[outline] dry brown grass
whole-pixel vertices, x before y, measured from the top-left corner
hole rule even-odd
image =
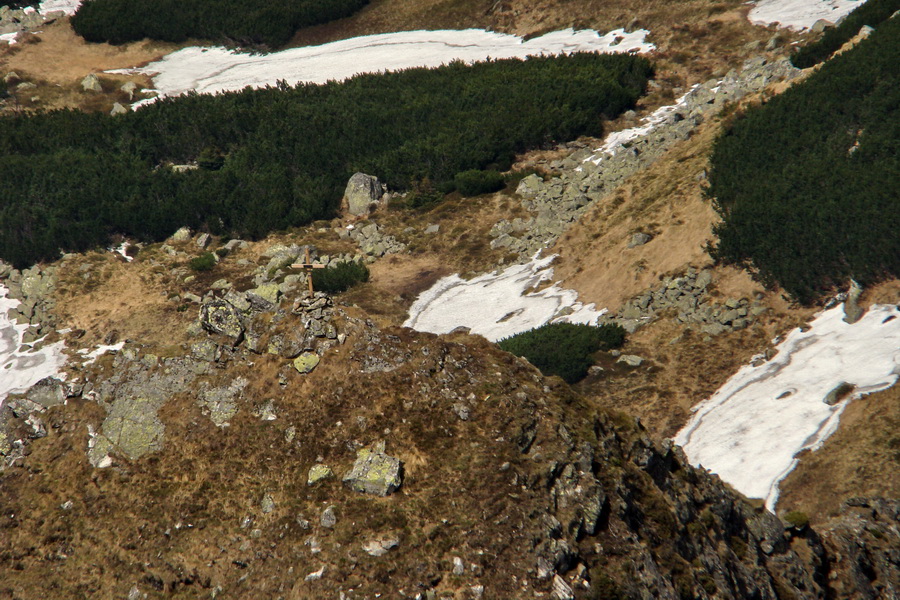
[[[900,498],[900,385],[888,389],[851,402],[841,417],[839,428],[818,451],[801,453],[798,467],[782,482],[779,503],[779,510],[797,510],[807,513],[814,524],[823,522],[838,513],[841,503],[850,497],[861,496]]]
[[[34,36],[39,43],[15,45],[0,51],[0,76],[14,70],[23,81],[35,83],[37,88],[17,95],[16,102],[7,103],[6,110],[29,109],[80,108],[85,110],[109,112],[114,102],[127,103],[129,98],[118,90],[126,80],[133,80],[142,88],[152,88],[150,78],[113,75],[102,75],[104,93],[85,93],[80,86],[80,81],[89,74],[109,70],[140,66],[155,60],[187,44],[175,45],[147,40],[118,46],[88,43],[74,33],[67,19],[61,19],[42,28],[40,35]]]

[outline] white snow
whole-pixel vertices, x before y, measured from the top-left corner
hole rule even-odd
[[[78,350],[78,353],[84,355],[83,367],[89,365],[95,362],[99,357],[108,352],[117,352],[124,348],[125,341],[116,344],[108,345],[99,345],[94,351],[88,351],[87,348]]]
[[[900,309],[893,305],[873,305],[861,320],[852,325],[844,323],[842,306],[819,313],[808,331],[793,330],[779,346],[777,356],[758,366],[745,366],[711,397],[694,408],[695,415],[673,440],[683,447],[691,463],[708,468],[749,498],[765,498],[768,509],[773,510],[778,498],[778,484],[796,465],[795,455],[803,449],[815,450],[836,430],[840,415],[850,400],[889,387],[896,382],[900,373]],[[825,396],[843,382],[856,385],[851,397],[831,407],[823,403]]]
[[[756,25],[767,26],[771,24],[777,24],[781,27],[799,31],[811,28],[816,21],[823,19],[834,23],[859,6],[863,4],[865,0],[760,0],[748,14],[749,20]]]
[[[597,166],[605,159],[613,156],[625,147],[625,144],[637,138],[647,135],[658,125],[663,122],[671,115],[684,106],[689,95],[699,85],[694,85],[691,89],[677,100],[675,104],[661,107],[642,119],[643,125],[611,133],[605,138],[603,146],[594,150],[595,154],[583,160],[582,162],[592,162]]]
[[[48,13],[56,11],[62,11],[69,15],[74,14],[83,1],[81,0],[45,0],[39,4],[38,12],[45,15]]]
[[[19,32],[11,32],[13,33],[0,34],[0,41],[4,41],[12,45],[17,43],[16,38]]]
[[[447,333],[459,327],[468,327],[472,333],[480,334],[492,342],[551,322],[564,322],[594,324],[606,310],[596,310],[594,304],[585,305],[577,300],[577,293],[554,285],[537,292],[530,290],[551,280],[553,271],[550,266],[556,255],[541,259],[536,257],[526,264],[512,266],[500,272],[485,274],[467,281],[455,275],[442,278],[416,300],[404,325],[417,330],[434,333]]]
[[[0,407],[9,394],[23,392],[45,377],[57,376],[66,359],[62,352],[64,341],[47,345],[36,351],[27,349],[21,352],[23,334],[28,327],[27,325],[18,325],[8,319],[7,314],[10,309],[18,306],[19,302],[7,297],[8,289],[0,284]]]
[[[414,31],[356,37],[317,46],[290,49],[261,55],[234,52],[221,47],[188,47],[138,69],[110,71],[114,73],[145,74],[151,76],[160,96],[175,96],[192,90],[202,93],[240,90],[248,86],[255,87],[274,85],[281,80],[293,85],[299,82],[324,83],[330,80],[342,80],[361,73],[392,71],[415,67],[435,67],[457,60],[469,63],[491,59],[563,54],[575,52],[622,53],[651,52],[655,47],[646,41],[647,29],[626,33],[622,28],[602,35],[592,30],[575,31],[570,29],[550,33],[526,41],[516,36],[474,29],[462,30]],[[153,102],[151,98],[138,104]]]
[[[127,240],[122,242],[119,246],[112,248],[108,248],[112,252],[120,255],[128,262],[133,262],[133,257],[128,255],[127,251],[131,244]]]

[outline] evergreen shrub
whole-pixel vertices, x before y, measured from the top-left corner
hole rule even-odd
[[[837,26],[826,29],[820,38],[816,41],[800,48],[791,58],[791,62],[795,67],[803,69],[811,67],[825,60],[857,34],[862,27],[867,25],[876,28],[900,9],[900,0],[867,0],[846,16]]]
[[[464,171],[456,174],[454,178],[455,187],[463,197],[477,196],[498,191],[505,187],[505,181],[502,174],[493,170],[476,170]]]
[[[525,358],[545,375],[557,375],[570,384],[583,378],[592,364],[590,355],[600,350],[609,350],[623,346],[625,339],[625,330],[617,324],[606,324],[599,326],[565,323],[551,323],[498,341],[499,347],[505,351]]]
[[[155,0],[151,2],[143,0],[86,0],[71,18],[72,28],[87,41],[119,44],[147,38],[178,43],[194,38],[206,39],[247,46],[280,47],[287,43],[298,29],[323,23],[349,16],[364,6],[369,0],[266,0],[262,1],[232,0]]]
[[[851,50],[829,60],[807,79],[745,113],[716,141],[712,155],[709,193],[723,221],[713,229],[718,239],[710,253],[721,262],[750,266],[764,284],[781,286],[798,301],[808,304],[848,284],[851,278],[865,286],[900,274],[900,53],[900,17],[883,21],[876,31]]]
[[[214,95],[191,94],[165,99],[120,116],[66,110],[0,116],[0,257],[20,267],[104,244],[109,236],[117,234],[146,242],[160,241],[181,226],[252,240],[274,231],[334,217],[349,177],[357,171],[374,174],[396,191],[417,190],[406,201],[415,206],[440,201],[439,186],[466,170],[487,168],[506,155],[585,135],[602,135],[601,112],[633,105],[643,91],[652,66],[645,58],[622,55],[573,54],[566,56],[491,61],[469,65],[459,62],[433,69],[418,68],[397,72],[360,75],[340,83],[286,85]],[[206,168],[177,172],[166,165],[201,162]]]
[[[216,258],[210,251],[194,258],[189,261],[189,266],[193,271],[204,272],[212,270],[217,263]]]
[[[339,263],[334,266],[323,269],[314,269],[312,273],[314,290],[332,293],[339,293],[345,291],[357,284],[367,282],[370,274],[368,268],[362,263],[349,261]]]

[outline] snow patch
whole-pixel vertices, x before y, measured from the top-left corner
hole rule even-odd
[[[7,297],[8,289],[0,284],[0,407],[9,394],[23,392],[45,377],[55,376],[60,378],[60,370],[67,360],[62,352],[64,341],[44,346],[41,350],[33,350],[23,346],[22,338],[24,333],[28,328],[27,324],[17,325],[7,317],[9,310],[17,307],[20,303],[16,300]]]
[[[554,285],[537,292],[531,290],[551,280],[554,271],[550,266],[556,255],[541,259],[536,256],[528,263],[512,266],[499,272],[485,274],[467,281],[454,274],[440,280],[428,290],[422,293],[412,306],[404,326],[431,333],[447,333],[459,327],[466,327],[493,342],[551,322],[594,324],[607,309],[597,310],[594,304],[585,305],[577,300],[577,293]]]
[[[109,73],[144,74],[153,77],[158,97],[175,96],[191,91],[210,93],[240,90],[248,86],[256,88],[274,85],[280,80],[292,85],[300,82],[324,83],[330,80],[343,80],[362,73],[393,71],[416,67],[437,67],[456,60],[472,63],[489,59],[518,58],[534,55],[556,55],[577,52],[620,53],[651,52],[655,47],[646,41],[647,29],[626,33],[622,28],[602,35],[592,30],[575,31],[568,29],[525,40],[516,36],[474,29],[462,30],[412,31],[356,37],[317,46],[290,49],[263,55],[240,53],[220,47],[189,47],[167,55],[161,60],[137,69],[115,70]],[[136,106],[154,102],[155,98],[140,101]]]
[[[124,341],[116,344],[108,345],[99,345],[94,351],[88,351],[87,348],[78,350],[79,354],[84,355],[84,359],[83,366],[87,366],[94,363],[99,357],[109,352],[118,352],[124,348],[125,343]]]
[[[71,15],[75,13],[82,3],[82,0],[45,0],[39,4],[38,12],[45,15],[51,12],[58,11],[62,11],[67,15]]]
[[[673,439],[682,446],[692,464],[709,469],[750,498],[765,498],[767,507],[773,511],[778,498],[778,484],[796,465],[795,455],[803,449],[815,450],[836,430],[840,415],[850,400],[895,385],[900,373],[900,309],[893,305],[873,305],[859,322],[851,325],[844,322],[842,304],[817,315],[806,332],[795,328],[777,347],[777,356],[758,366],[745,366],[709,399],[696,406],[691,420]],[[843,382],[855,386],[852,396],[830,406],[824,402],[825,396]]]
[[[835,23],[865,2],[858,0],[760,0],[748,14],[748,19],[755,25],[766,26],[777,23],[780,27],[800,31],[811,28],[820,18]]]

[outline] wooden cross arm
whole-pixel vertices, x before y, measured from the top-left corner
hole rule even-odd
[[[302,263],[300,264],[294,264],[290,265],[291,268],[300,269],[323,269],[327,266],[322,264],[316,264]]]

